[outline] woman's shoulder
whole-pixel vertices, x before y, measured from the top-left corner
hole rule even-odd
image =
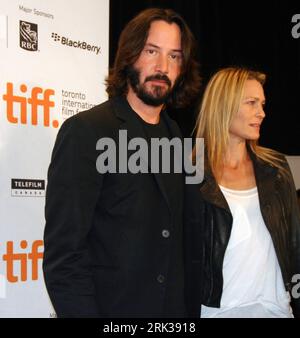
[[[276,174],[277,178],[281,179],[290,183],[292,179],[292,174],[285,154],[276,150],[259,146],[258,152],[255,157],[255,161],[259,169],[260,167],[262,171],[268,174],[272,172]]]
[[[277,176],[278,178],[282,178],[284,182],[285,181],[290,185],[292,184],[293,186],[293,176],[287,159],[287,155],[278,151],[271,149],[270,150],[272,151],[272,155],[278,160],[278,166],[276,166],[276,168],[278,171]]]
[[[286,167],[288,164],[285,154],[276,150],[270,148],[258,146],[259,150],[256,154],[256,155],[258,159],[266,164],[277,167],[276,163],[277,164],[279,165],[278,167],[280,170],[280,166]]]
[[[283,153],[277,150],[271,148],[259,146],[260,149],[264,151],[264,152],[269,154],[280,160],[284,160],[285,162],[286,158],[286,155]]]

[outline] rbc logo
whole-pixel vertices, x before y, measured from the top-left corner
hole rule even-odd
[[[25,50],[30,51],[37,51],[38,49],[38,28],[37,24],[27,22],[23,21],[20,21],[20,47]]]

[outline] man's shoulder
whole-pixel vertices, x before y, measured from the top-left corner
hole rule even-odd
[[[96,134],[113,129],[117,128],[119,122],[116,116],[114,109],[114,104],[112,98],[102,103],[91,108],[91,109],[80,112],[73,116],[67,119],[64,123],[65,127],[69,126],[75,128],[86,128],[89,130],[96,132]]]
[[[74,116],[74,118],[86,121],[97,122],[103,122],[108,120],[112,120],[116,118],[116,116],[114,112],[113,104],[113,100],[111,99],[95,106],[88,110],[80,112]]]

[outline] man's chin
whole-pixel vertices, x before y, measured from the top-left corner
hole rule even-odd
[[[146,104],[152,106],[157,107],[162,105],[166,103],[168,98],[168,96],[162,96],[144,95],[139,95],[138,97]]]
[[[152,96],[152,97],[157,99],[168,98],[170,94],[170,91],[168,86],[162,87],[164,86],[152,86],[151,90],[145,92],[150,96]]]

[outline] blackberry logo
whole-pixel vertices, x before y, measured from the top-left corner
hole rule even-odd
[[[56,42],[60,42],[62,45],[70,47],[77,48],[91,52],[93,52],[97,54],[95,55],[101,54],[101,47],[89,44],[87,42],[78,40],[73,40],[69,38],[62,36],[56,33],[52,33],[51,36],[52,39]]]
[[[25,50],[30,51],[37,51],[38,49],[38,25],[36,24],[23,21],[20,21],[20,47]]]
[[[56,33],[52,33],[52,38],[53,38],[55,42],[60,41],[60,36]]]

